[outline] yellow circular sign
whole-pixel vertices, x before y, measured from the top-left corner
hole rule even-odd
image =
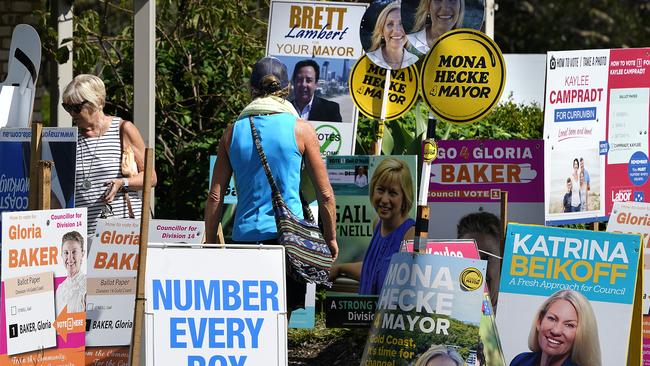
[[[381,113],[387,70],[372,63],[367,56],[363,55],[355,64],[350,76],[350,93],[355,104],[364,115],[377,119],[381,119]],[[418,92],[418,72],[416,66],[412,66],[398,70],[391,70],[386,104],[385,119],[390,120],[399,118],[413,106],[417,98]]]
[[[471,267],[464,270],[460,275],[460,283],[462,288],[466,291],[473,291],[478,289],[482,286],[483,282],[483,276],[481,272],[476,268]]]
[[[472,29],[457,29],[444,34],[439,38],[425,58],[422,68],[421,87],[422,96],[433,112],[444,120],[457,123],[471,123],[486,116],[499,101],[505,85],[505,63],[501,52],[495,42],[483,33]]]
[[[426,139],[423,143],[423,159],[425,162],[430,163],[434,160],[436,159],[438,149],[436,141],[433,139]]]

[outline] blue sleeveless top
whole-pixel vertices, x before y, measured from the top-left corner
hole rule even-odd
[[[384,281],[392,255],[399,252],[400,245],[406,233],[415,223],[414,219],[408,218],[396,229],[383,238],[381,234],[381,220],[375,227],[371,241],[364,258],[361,275],[359,289],[359,294],[364,295],[378,295],[383,285]]]
[[[277,232],[272,205],[271,189],[269,184],[252,137],[249,118],[245,117],[235,122],[229,152],[229,156],[235,179],[235,184],[238,198],[232,238],[236,241],[259,241],[277,238]],[[288,113],[255,116],[254,121],[270,168],[277,185],[287,205],[296,216],[303,217],[302,207],[299,195],[300,175],[302,160],[302,156],[298,148],[295,136],[296,117]]]

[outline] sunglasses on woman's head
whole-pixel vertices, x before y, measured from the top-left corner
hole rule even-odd
[[[74,104],[62,103],[62,107],[69,113],[73,113],[78,114],[80,113],[83,107],[88,101],[85,100],[80,103]]]

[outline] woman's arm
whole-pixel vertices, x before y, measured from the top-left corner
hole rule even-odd
[[[109,203],[113,200],[116,195],[124,185],[124,180],[128,180],[128,188],[131,190],[142,190],[144,185],[144,171],[145,145],[144,141],[136,126],[132,122],[126,121],[121,122],[120,130],[121,138],[123,139],[122,143],[132,147],[138,171],[138,174],[129,178],[118,178],[112,179],[104,184],[109,186],[104,196],[104,200]],[[152,170],[151,183],[152,187],[157,184],[157,177],[155,169]]]
[[[217,234],[218,226],[221,220],[223,205],[223,198],[230,181],[232,173],[232,167],[229,158],[229,149],[232,133],[232,125],[229,125],[225,131],[220,141],[218,151],[217,160],[213,169],[212,180],[204,214],[205,222],[205,227],[206,243],[212,244],[217,243]]]
[[[308,173],[316,189],[317,199],[319,207],[319,213],[323,226],[323,236],[331,252],[334,259],[336,259],[338,252],[338,245],[336,239],[336,208],[334,194],[328,178],[326,169],[320,154],[320,146],[314,128],[308,123],[299,118],[296,127],[296,138],[299,148],[303,155]]]

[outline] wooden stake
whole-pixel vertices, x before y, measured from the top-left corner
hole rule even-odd
[[[135,366],[140,364],[140,354],[142,346],[141,340],[143,324],[145,299],[145,280],[146,262],[148,239],[148,232],[150,217],[150,209],[151,178],[153,170],[153,160],[154,152],[152,148],[146,148],[145,153],[145,164],[142,201],[142,215],[140,225],[140,240],[137,277],[136,298],[134,314],[134,319],[132,331],[132,343],[130,351],[130,365]]]
[[[38,199],[37,210],[47,210],[51,208],[51,171],[54,164],[52,161],[47,161],[40,160],[38,163]]]
[[[500,193],[500,206],[501,234],[500,247],[501,245],[500,252],[503,257],[505,245],[507,227],[508,219],[508,192],[502,190]]]
[[[42,148],[41,141],[43,124],[35,121],[32,125],[32,130],[30,150],[30,161],[29,176],[30,180],[29,185],[28,204],[29,210],[36,210],[39,206],[38,196],[39,194],[39,176],[38,163],[41,158]]]

